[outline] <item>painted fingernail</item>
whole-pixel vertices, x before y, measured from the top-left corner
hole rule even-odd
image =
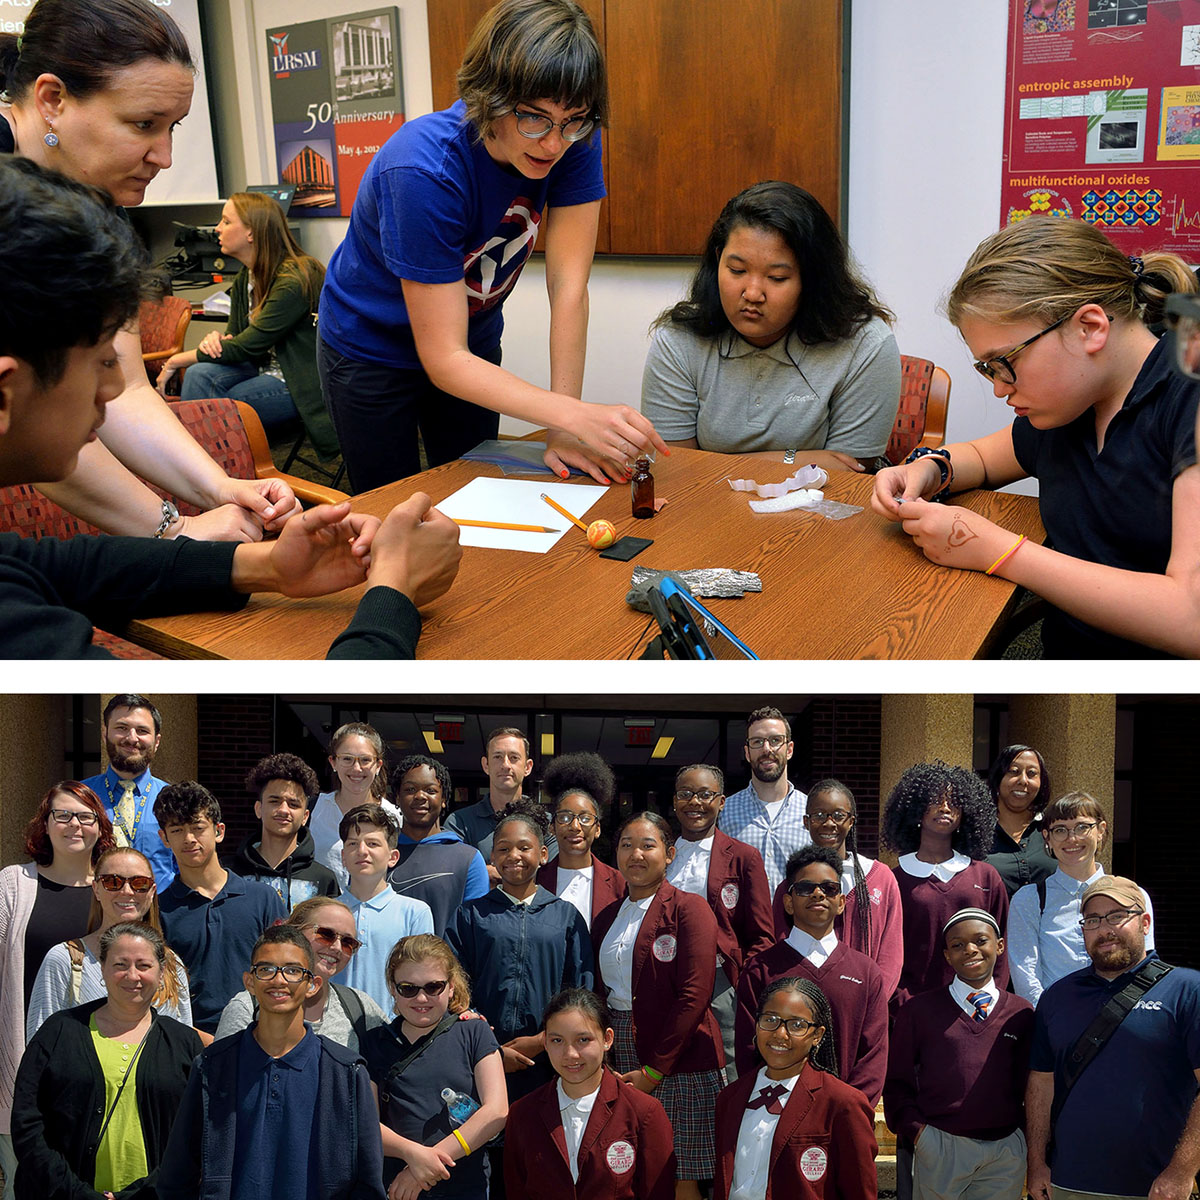
[[[569,471],[565,469],[560,472],[560,477],[564,479],[569,478]]]

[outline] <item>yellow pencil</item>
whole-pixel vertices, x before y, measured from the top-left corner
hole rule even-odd
[[[536,525],[496,522],[451,518],[460,526],[466,526],[495,529],[545,533],[556,533],[563,532],[559,529]]]
[[[586,532],[588,528],[586,524],[577,518],[560,505],[548,495],[543,493],[540,498],[546,502],[558,512],[569,519],[574,524]]]

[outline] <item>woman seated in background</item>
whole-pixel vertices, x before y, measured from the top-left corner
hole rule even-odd
[[[52,946],[43,960],[35,979],[26,1017],[26,1037],[29,1041],[52,1013],[105,997],[105,986],[100,959],[100,946],[104,932],[120,922],[143,921],[162,934],[153,870],[148,858],[132,847],[115,846],[101,853],[95,864],[87,935]],[[157,1011],[186,1025],[192,1025],[189,982],[186,969],[177,956],[167,947],[161,988],[151,1001]]]
[[[171,164],[173,129],[189,114],[196,71],[186,39],[165,8],[146,0],[38,0],[25,18],[23,34],[0,33],[0,153],[11,153],[101,190],[118,206],[141,205],[148,185]],[[231,478],[202,448],[159,397],[147,378],[135,323],[119,330],[113,342],[125,388],[108,406],[96,442],[83,446],[77,468],[63,481],[39,484],[39,489],[64,508],[107,532],[124,535],[242,541],[262,540],[264,529],[277,531],[299,507],[290,488],[281,479],[245,480]],[[183,517],[141,480],[145,479],[205,512]]]
[[[44,1200],[48,1197],[122,1196],[122,1200],[154,1200],[156,1174],[193,1062],[204,1046],[196,1030],[154,1012],[152,1002],[163,982],[167,952],[161,933],[142,922],[120,922],[107,929],[100,940],[99,953],[106,998],[53,1014],[33,1037],[18,1068],[12,1123],[13,1146],[18,1160],[14,1189],[20,1200]]]
[[[357,935],[355,919],[345,903],[335,898],[319,896],[297,903],[284,923],[300,930],[312,946],[315,961],[314,970],[326,983],[306,1000],[304,1016],[315,1032],[360,1054],[368,1030],[386,1024],[388,1018],[375,1000],[365,992],[333,981],[345,968],[362,944]],[[223,1038],[250,1026],[257,1018],[254,999],[244,990],[232,996],[221,1015],[215,1037]]]
[[[669,444],[730,453],[758,452],[772,461],[813,463],[827,470],[865,470],[886,450],[898,407],[901,377],[899,351],[889,326],[893,318],[855,268],[839,231],[814,196],[789,182],[758,182],[728,201],[712,229],[687,297],[657,318],[643,376],[642,409]]]
[[[1041,754],[1031,747],[1017,744],[1003,748],[990,768],[988,782],[998,810],[991,850],[985,858],[999,873],[1011,898],[1020,887],[1045,881],[1055,871],[1056,863],[1043,838],[1043,810],[1052,794],[1049,771]]]
[[[987,238],[973,253],[949,297],[945,310],[977,360],[974,364],[1016,416],[998,433],[931,451],[919,449],[901,466],[879,472],[871,503],[876,512],[901,523],[928,558],[939,564],[995,574],[1034,592],[1055,606],[1041,624],[1044,654],[1054,658],[1200,656],[1200,590],[1189,584],[1200,550],[1200,472],[1195,467],[1196,383],[1172,372],[1172,350],[1145,326],[1162,318],[1167,293],[1197,291],[1197,278],[1181,258],[1165,252],[1127,258],[1097,227],[1065,218],[1039,217],[1018,222]],[[965,508],[927,503],[936,497],[980,487],[998,488],[1029,476],[1038,480],[1040,513],[1048,535],[1045,546],[1030,542]]]
[[[181,391],[182,400],[227,396],[253,406],[267,430],[301,418],[317,452],[327,459],[338,453],[338,442],[322,398],[316,363],[315,313],[325,273],[323,264],[303,251],[292,234],[280,205],[271,197],[260,193],[238,192],[225,201],[217,230],[222,253],[244,264],[231,287],[231,310],[225,333],[207,333],[196,350],[180,352],[167,359],[159,378],[160,391],[175,373],[186,368]]]

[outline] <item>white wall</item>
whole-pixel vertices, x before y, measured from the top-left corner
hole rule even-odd
[[[936,20],[917,17],[911,5],[890,0],[852,0],[848,238],[864,270],[899,318],[897,334],[903,351],[935,359],[954,378],[948,435],[955,441],[993,431],[1005,423],[1008,412],[972,370],[965,347],[935,308],[971,250],[998,222],[1007,0],[980,0],[939,9]],[[599,258],[593,270],[585,399],[637,404],[649,322],[682,293],[692,265],[687,259]],[[236,103],[224,115],[241,125],[241,161],[227,164],[228,190],[268,180],[273,170],[269,92],[263,64],[264,29],[270,25],[319,19],[368,7],[360,0],[216,0],[223,10],[216,25],[229,28],[223,61],[236,72]],[[504,366],[532,382],[548,386],[547,303],[541,262],[535,258],[505,306]],[[432,107],[425,0],[401,0],[401,39],[407,116],[411,118]],[[345,219],[315,219],[304,223],[305,248],[326,260],[345,232]],[[528,427],[506,418],[502,428],[515,432]]]

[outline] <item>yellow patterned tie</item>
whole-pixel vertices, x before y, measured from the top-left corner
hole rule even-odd
[[[115,814],[117,819],[114,825],[114,834],[118,845],[125,846],[132,845],[132,834],[135,818],[135,799],[134,795],[135,781],[131,780],[120,780],[123,793],[116,806]]]

